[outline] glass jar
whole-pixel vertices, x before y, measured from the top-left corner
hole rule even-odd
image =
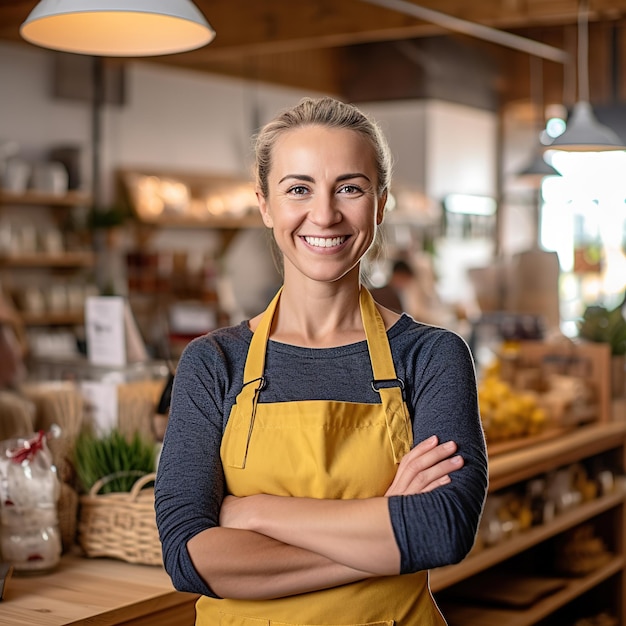
[[[32,436],[4,441],[0,446],[0,520],[0,549],[4,560],[11,563],[16,573],[42,573],[52,570],[59,562],[62,550],[57,507],[60,491],[60,485],[48,446],[46,435],[43,431]]]

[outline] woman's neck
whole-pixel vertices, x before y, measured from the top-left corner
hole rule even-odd
[[[333,347],[357,342],[365,338],[359,303],[360,288],[358,284],[345,286],[332,283],[317,286],[313,289],[302,289],[285,284],[280,299],[272,330],[271,337],[275,341],[308,347]]]
[[[360,286],[336,289],[337,285],[327,285],[330,289],[301,290],[292,288],[287,284],[283,289],[275,316],[270,336],[273,341],[302,347],[319,348],[337,347],[354,343],[366,339],[361,317],[360,304]],[[401,317],[395,313],[377,305],[386,327],[389,328]],[[257,316],[250,322],[250,327],[254,331],[261,316]]]

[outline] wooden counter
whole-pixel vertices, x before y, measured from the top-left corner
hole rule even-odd
[[[196,595],[176,592],[173,588],[169,578],[161,567],[136,565],[110,559],[92,559],[66,554],[57,569],[49,574],[24,576],[13,574],[6,586],[4,598],[0,603],[0,626],[45,626],[76,625],[107,626],[115,625],[134,626],[194,626]]]

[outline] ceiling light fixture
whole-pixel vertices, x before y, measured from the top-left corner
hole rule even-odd
[[[215,32],[199,10],[191,0],[41,0],[20,27],[20,34],[26,41],[42,47],[60,51],[96,56],[123,57],[137,57],[166,55],[197,49],[211,42],[215,36]]]
[[[540,184],[544,177],[549,176],[560,176],[560,173],[551,165],[547,163],[542,153],[535,153],[531,161],[522,169],[517,173],[517,177],[521,179],[526,180],[533,184]]]
[[[517,178],[523,180],[534,186],[540,187],[544,177],[549,176],[560,176],[559,172],[550,164],[545,160],[544,147],[540,142],[540,138],[545,127],[543,108],[543,76],[542,59],[534,56],[530,56],[529,77],[531,96],[531,103],[534,119],[534,123],[537,139],[537,144],[534,149],[531,159],[524,168],[517,172]]]
[[[621,150],[626,149],[624,143],[612,129],[600,123],[595,116],[589,100],[588,39],[588,0],[579,0],[578,23],[578,100],[575,104],[568,119],[565,132],[558,136],[546,149],[574,152]]]

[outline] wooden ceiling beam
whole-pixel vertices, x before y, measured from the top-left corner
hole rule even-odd
[[[245,0],[195,0],[216,30],[217,36],[211,45],[197,52],[213,60],[244,56],[284,53],[297,50],[330,47],[343,47],[365,43],[409,39],[450,33],[441,27],[359,0],[308,0],[304,2],[292,2],[288,0],[267,0],[251,3]],[[468,21],[503,30],[576,23],[579,0],[478,0],[471,2],[456,0],[423,0],[415,4]],[[590,0],[590,21],[616,19],[626,14],[626,0]]]
[[[190,64],[266,54],[278,54],[307,49],[344,47],[370,42],[395,41],[447,33],[441,27],[359,0],[310,0],[294,2],[289,0],[194,0],[217,32],[216,39],[207,47],[182,55]],[[477,0],[470,2],[455,0],[423,0],[415,4],[468,21],[504,30],[536,26],[572,23],[576,20],[578,0]],[[0,0],[0,38],[19,40],[19,26],[36,4],[36,0]],[[590,21],[601,19],[617,19],[626,13],[626,0],[590,0]]]
[[[194,0],[217,32],[216,40],[208,46],[192,52],[148,59],[153,62],[333,94],[364,93],[366,86],[344,72],[358,72],[365,75],[363,79],[377,83],[381,98],[390,93],[398,97],[413,97],[420,90],[414,68],[393,49],[399,44],[410,43],[423,38],[454,34],[435,25],[359,0]],[[578,0],[411,0],[416,4],[469,21],[505,30],[575,53],[575,36]],[[592,87],[591,99],[605,100],[617,93],[618,97],[625,99],[626,44],[621,35],[626,18],[626,0],[589,0],[591,32],[590,62]],[[527,94],[528,81],[523,78],[528,66],[528,55],[491,44],[486,50],[503,68],[497,84],[503,99],[510,101]],[[20,42],[19,27],[38,0],[0,0],[0,38]],[[546,79],[544,93],[569,97],[571,68],[563,68],[561,64],[546,62],[544,72]],[[616,37],[612,56],[605,48],[609,31]],[[595,23],[605,23],[604,38],[593,35]],[[384,59],[394,63],[393,69],[380,70]],[[573,34],[573,43],[562,35],[566,31]]]

